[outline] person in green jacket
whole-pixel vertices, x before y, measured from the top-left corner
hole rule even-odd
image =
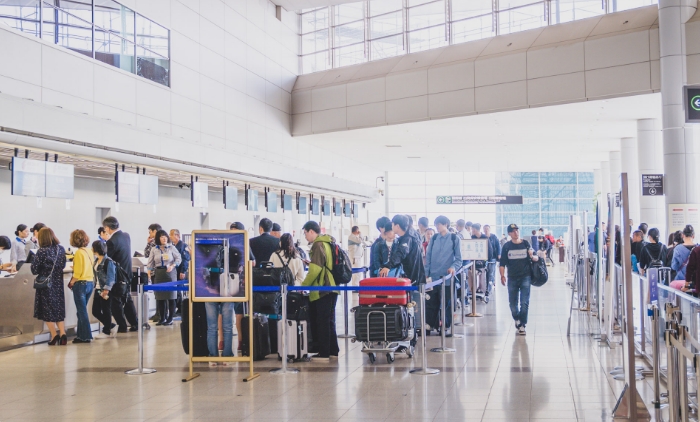
[[[338,358],[339,348],[337,339],[335,315],[338,293],[334,291],[310,291],[310,315],[312,335],[314,339],[318,353],[314,359],[328,362],[331,357]],[[328,235],[321,235],[321,229],[318,223],[314,221],[309,221],[303,227],[305,238],[311,244],[309,270],[301,286],[336,286],[331,270],[333,265],[331,245],[332,237]]]

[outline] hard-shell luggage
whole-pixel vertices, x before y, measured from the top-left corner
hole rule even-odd
[[[253,361],[263,360],[271,353],[270,348],[270,336],[268,318],[263,315],[253,315]],[[241,344],[241,349],[244,356],[250,356],[249,339],[249,320],[250,316],[247,315],[243,317],[241,326],[242,330],[241,336],[239,340]]]
[[[287,320],[286,335],[286,341],[287,359],[295,361],[308,360],[308,323],[304,321]],[[277,335],[278,355],[281,355],[282,349],[283,321],[277,321]]]
[[[409,337],[409,330],[411,325],[408,312],[405,306],[397,305],[386,305],[362,306],[355,308],[355,335],[357,341],[400,341]],[[368,331],[368,320],[369,322],[369,334]]]
[[[201,302],[193,302],[193,315],[192,319],[193,327],[193,346],[194,352],[193,357],[202,357],[209,356],[207,341],[207,323],[205,303]],[[183,349],[186,354],[189,354],[189,298],[184,298],[182,302],[182,321],[180,326]]]
[[[401,305],[405,306],[408,302],[408,292],[404,290],[390,291],[381,290],[383,291],[359,291],[359,305],[363,305],[384,304]],[[407,287],[411,285],[411,281],[406,278],[368,278],[358,282],[361,287],[373,286],[390,287],[394,286]]]

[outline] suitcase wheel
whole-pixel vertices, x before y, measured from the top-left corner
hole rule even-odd
[[[392,363],[395,361],[395,358],[393,354],[391,353],[386,353],[387,363],[391,364]]]
[[[369,353],[368,356],[369,360],[371,364],[374,364],[376,360],[376,354],[374,353]]]

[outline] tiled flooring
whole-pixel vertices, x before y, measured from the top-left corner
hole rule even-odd
[[[533,288],[527,336],[517,337],[508,309],[506,289],[499,284],[491,304],[478,306],[484,317],[467,321],[471,326],[454,330],[466,334],[462,339],[447,339],[447,345],[458,349],[454,354],[429,353],[428,366],[442,370],[440,374],[430,376],[410,375],[408,370],[421,362],[420,352],[412,359],[399,355],[391,366],[381,357],[375,365],[370,365],[359,344],[341,339],[341,355],[336,362],[293,364],[302,370],[298,375],[271,375],[268,370],[280,364],[272,358],[255,364],[261,377],[249,383],[242,382],[247,366],[210,368],[201,364],[196,368],[203,375],[189,383],[180,382],[186,373],[187,359],[182,350],[179,326],[153,328],[146,336],[146,366],[156,368],[157,374],[129,377],[122,372],[136,365],[136,334],[124,334],[116,340],[101,340],[89,345],[50,347],[45,344],[0,353],[0,420],[151,420],[272,421],[276,422],[312,420],[345,421],[540,421],[607,421],[623,383],[611,380],[607,372],[620,362],[621,350],[602,347],[586,333],[586,320],[578,315],[573,323],[571,337],[566,337],[570,290],[566,287],[561,267],[552,270],[549,283],[541,288]],[[430,335],[427,347],[437,347],[440,338]],[[641,394],[649,396],[648,383]]]

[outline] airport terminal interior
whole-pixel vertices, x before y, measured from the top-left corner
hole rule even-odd
[[[0,0],[0,421],[114,421],[118,420],[199,421],[698,421],[700,417],[700,253],[694,233],[700,225],[700,85],[700,13],[697,0]]]

